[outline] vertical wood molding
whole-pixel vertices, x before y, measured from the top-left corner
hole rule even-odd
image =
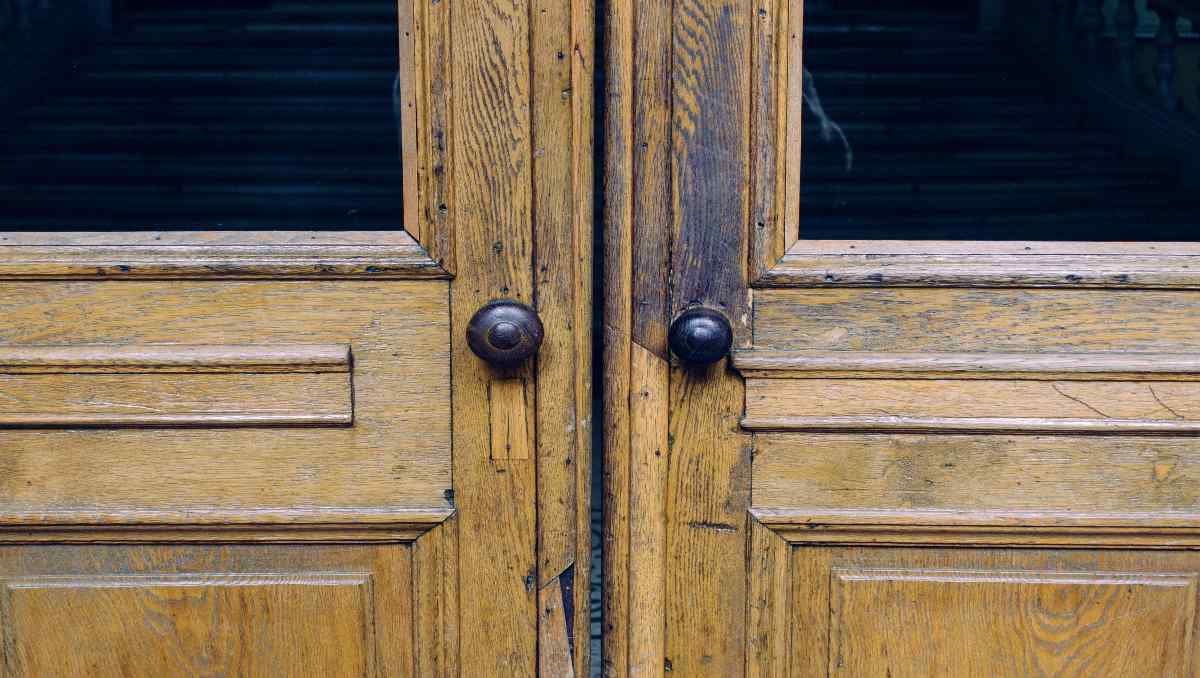
[[[450,167],[447,202],[429,205],[440,213],[442,205],[455,226],[454,248],[459,266],[452,287],[452,350],[454,485],[457,508],[460,672],[465,676],[535,676],[537,671],[536,463],[531,459],[493,459],[490,451],[488,409],[479,406],[488,399],[488,384],[498,378],[523,380],[527,387],[526,402],[536,408],[533,372],[528,365],[507,370],[492,369],[469,350],[463,329],[480,306],[497,297],[534,304],[533,122],[531,109],[531,0],[464,0],[426,4],[429,13],[448,20],[448,32],[431,52],[448,58],[452,91],[432,75],[428,81],[432,117],[447,116],[452,124],[430,128],[435,144],[446,144]]]
[[[607,678],[629,677],[629,637],[630,479],[630,382],[633,306],[633,176],[632,169],[634,84],[633,80],[635,8],[643,5],[632,0],[611,0],[605,22],[605,81],[606,118],[603,123],[604,165],[603,246],[604,318],[601,325],[602,359],[604,363],[603,396],[604,521],[602,614],[603,618],[603,675]]]
[[[411,89],[414,99],[412,107],[402,98],[401,113],[413,111],[415,125],[404,125],[405,226],[427,251],[430,257],[452,275],[455,271],[456,252],[453,215],[449,206],[453,204],[454,168],[451,141],[454,136],[452,108],[453,90],[451,3],[442,1],[405,0],[401,4],[401,53],[402,59],[410,49],[413,57],[410,70],[409,87],[401,73],[401,97],[405,97]],[[413,2],[411,13],[412,23],[411,36],[403,23],[409,15],[408,2]]]
[[[605,242],[606,321],[604,325],[606,541],[604,670],[607,677],[678,675],[739,676],[745,667],[744,651],[746,512],[748,505],[748,439],[736,425],[742,402],[741,379],[719,366],[705,371],[671,370],[666,334],[672,316],[695,302],[720,308],[734,321],[741,346],[750,340],[747,277],[752,255],[745,229],[753,211],[749,195],[753,151],[750,101],[759,94],[751,61],[765,55],[772,61],[757,72],[772,78],[778,46],[770,35],[757,48],[754,41],[759,5],[747,0],[724,3],[696,0],[674,3],[614,0],[608,14]],[[773,147],[764,154],[773,172],[784,156]],[[766,24],[786,20],[770,7]],[[649,456],[666,443],[665,460]]]
[[[671,252],[672,314],[698,303],[723,310],[732,322],[737,347],[748,345],[751,336],[748,279],[748,223],[750,219],[753,26],[759,9],[751,0],[682,0],[676,3],[673,24],[672,170],[674,230]],[[722,362],[704,369],[677,367],[671,374],[670,452],[667,505],[667,572],[666,659],[677,674],[691,676],[737,676],[745,670],[746,552],[749,498],[750,440],[737,424],[743,403],[743,381]]]

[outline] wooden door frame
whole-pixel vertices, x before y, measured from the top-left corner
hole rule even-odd
[[[400,0],[400,50],[404,161],[404,230],[391,232],[202,232],[0,233],[0,281],[86,281],[287,280],[447,280],[449,293],[453,460],[452,483],[444,502],[380,537],[344,526],[307,526],[294,515],[276,516],[284,528],[244,538],[261,542],[385,540],[413,544],[415,674],[423,676],[588,676],[589,628],[592,300],[592,71],[594,10],[591,0],[466,0],[459,2]],[[503,370],[490,368],[469,351],[464,330],[476,309],[501,296],[533,304],[546,327],[546,339],[536,362]],[[77,525],[10,526],[0,531],[0,543],[224,543],[233,535],[223,519],[179,530],[173,518],[157,530],[111,528],[88,534]],[[498,379],[519,380],[529,428],[525,457],[497,458],[489,426],[490,384]]]
[[[908,287],[1111,289],[1200,289],[1200,245],[1098,243],[1007,243],[799,240],[803,0],[684,0],[674,3],[612,0],[606,16],[603,233],[605,321],[603,327],[605,510],[604,676],[614,677],[658,675],[787,675],[789,602],[787,596],[789,518],[751,515],[753,435],[741,426],[745,383],[735,367],[754,363],[754,292],[776,288],[826,289]],[[666,333],[673,316],[694,303],[722,309],[734,324],[736,358],[707,369],[684,369],[669,353]]]

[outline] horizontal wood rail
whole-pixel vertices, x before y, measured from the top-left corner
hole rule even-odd
[[[352,366],[350,348],[342,345],[259,346],[154,346],[0,347],[0,428],[346,426],[353,424]]]
[[[951,377],[957,379],[1109,380],[1129,381],[1154,380],[1200,381],[1200,354],[1124,353],[909,353],[786,351],[735,351],[733,361],[734,367],[750,378],[884,378],[893,377],[935,379]]]
[[[764,432],[820,432],[1186,435],[1200,434],[1200,356],[1193,354],[1107,353],[981,354],[933,353],[923,354],[793,351],[745,351],[734,354],[734,366],[747,376],[746,415],[741,425],[746,429]]]
[[[0,346],[0,374],[45,373],[202,372],[290,372],[294,373],[349,372],[351,367],[351,354],[349,345],[206,346],[172,345],[145,346]]]

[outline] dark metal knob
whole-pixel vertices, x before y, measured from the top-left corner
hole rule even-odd
[[[488,303],[475,313],[469,322],[467,329],[468,344],[475,354],[492,365],[500,367],[516,365],[536,353],[540,347],[544,337],[543,324],[532,307],[514,300],[497,300]]]
[[[729,352],[734,338],[730,321],[721,313],[711,308],[695,307],[682,312],[673,322],[669,331],[669,342],[671,350],[684,362],[705,365],[717,362]]]

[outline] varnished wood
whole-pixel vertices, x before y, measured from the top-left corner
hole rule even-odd
[[[1042,550],[837,549],[812,547],[793,550],[794,639],[791,664],[802,675],[826,676],[876,674],[949,676],[972,675],[1015,675],[1030,672],[1074,674],[1102,665],[1107,676],[1192,675],[1195,554],[1187,552],[1112,551],[1095,553]],[[883,589],[913,603],[901,605],[879,605]],[[1146,620],[1128,627],[1134,618]]]
[[[374,242],[360,234],[342,239],[299,233],[248,232],[244,233],[148,234],[107,233],[102,236],[91,234],[75,239],[74,234],[7,234],[0,239],[0,279],[41,279],[200,278],[317,278],[334,277],[446,279],[448,273],[428,256],[425,250],[403,231],[386,238],[392,242]]]
[[[227,373],[39,375],[33,396],[62,416],[111,415],[129,425],[180,412],[209,412],[220,424],[242,424],[237,428],[206,428],[201,420],[188,429],[98,427],[50,432],[36,429],[5,430],[0,437],[7,470],[0,478],[0,522],[20,525],[41,514],[56,514],[64,525],[97,514],[147,511],[178,514],[185,523],[196,512],[221,508],[230,512],[322,508],[333,512],[350,509],[449,508],[445,491],[451,488],[449,363],[445,281],[374,282],[364,281],[119,282],[66,281],[0,284],[6,315],[6,350],[12,354],[41,355],[41,363],[83,362],[137,371],[136,364],[175,364],[186,371],[190,362],[241,369],[242,374]],[[334,425],[317,428],[260,428],[245,425],[269,423],[271,400],[335,415]],[[253,363],[277,367],[293,360],[339,370],[315,382],[287,373],[269,373],[275,392],[238,393],[244,386],[255,387]],[[354,426],[347,426],[349,382],[346,345],[353,356]],[[95,394],[67,391],[84,378],[98,383]],[[334,349],[287,349],[296,344],[339,346]],[[203,392],[163,390],[186,382]],[[189,341],[168,359],[166,344]],[[248,345],[244,355],[217,346]],[[95,347],[103,341],[118,346],[109,353]],[[261,346],[280,345],[276,356]],[[104,405],[103,396],[123,397]]]
[[[109,644],[119,661],[122,641],[146,651],[128,669],[143,676],[179,672],[204,656],[205,624],[237,629],[263,600],[279,612],[261,643],[236,645],[216,658],[215,670],[250,675],[588,675],[589,477],[591,451],[592,5],[588,0],[557,2],[478,0],[464,4],[400,3],[398,106],[402,141],[405,232],[150,232],[0,233],[0,301],[6,308],[0,378],[22,383],[23,401],[58,406],[56,429],[1,430],[0,542],[24,551],[0,580],[50,571],[112,583],[137,568],[123,560],[152,559],[165,572],[199,563],[214,587],[187,584],[187,600],[236,601],[204,616],[186,601],[150,614],[139,601],[176,596],[172,586],[106,587],[100,595],[64,586],[42,625],[76,605],[78,620],[107,610],[124,613],[127,625],[157,624],[155,637],[130,633],[114,642],[109,626],[69,625],[20,649],[41,675],[79,673],[67,645]],[[546,325],[539,357],[518,368],[493,369],[468,352],[464,331],[471,313],[489,299],[504,297],[534,306]],[[358,589],[339,587],[320,610],[304,606],[324,595],[319,583],[341,577],[361,581],[375,611],[368,626],[337,622],[318,640],[308,641],[318,619],[357,619]],[[277,562],[327,561],[311,579],[293,576],[300,598],[271,588]],[[310,663],[297,668],[291,653],[309,645]],[[175,642],[185,657],[157,654]],[[113,417],[84,428],[83,415]]]
[[[607,25],[605,410],[606,474],[605,676],[1013,675],[1033,672],[1138,675],[1128,656],[1164,675],[1192,675],[1195,549],[1200,545],[1192,474],[1200,249],[1194,243],[803,241],[799,175],[803,71],[803,2],[716,3],[699,0],[668,6],[614,1]],[[675,363],[668,373],[666,422],[657,404],[667,318],[696,303],[720,308],[732,321],[736,338],[732,360],[703,370]],[[668,444],[665,507],[653,492],[659,468],[645,453],[664,434]],[[666,534],[665,614],[655,614],[658,534]],[[1053,601],[1066,606],[1050,643],[1038,639]],[[1117,609],[1163,622],[1133,627]]]
[[[129,548],[52,546],[8,547],[0,556],[0,584],[6,605],[3,626],[6,676],[66,675],[135,676],[214,670],[250,676],[304,675],[313,670],[334,675],[412,676],[415,654],[425,648],[414,647],[418,605],[414,602],[411,550],[404,546],[287,546],[268,549],[252,546],[147,546]],[[320,617],[320,626],[308,621]]]

